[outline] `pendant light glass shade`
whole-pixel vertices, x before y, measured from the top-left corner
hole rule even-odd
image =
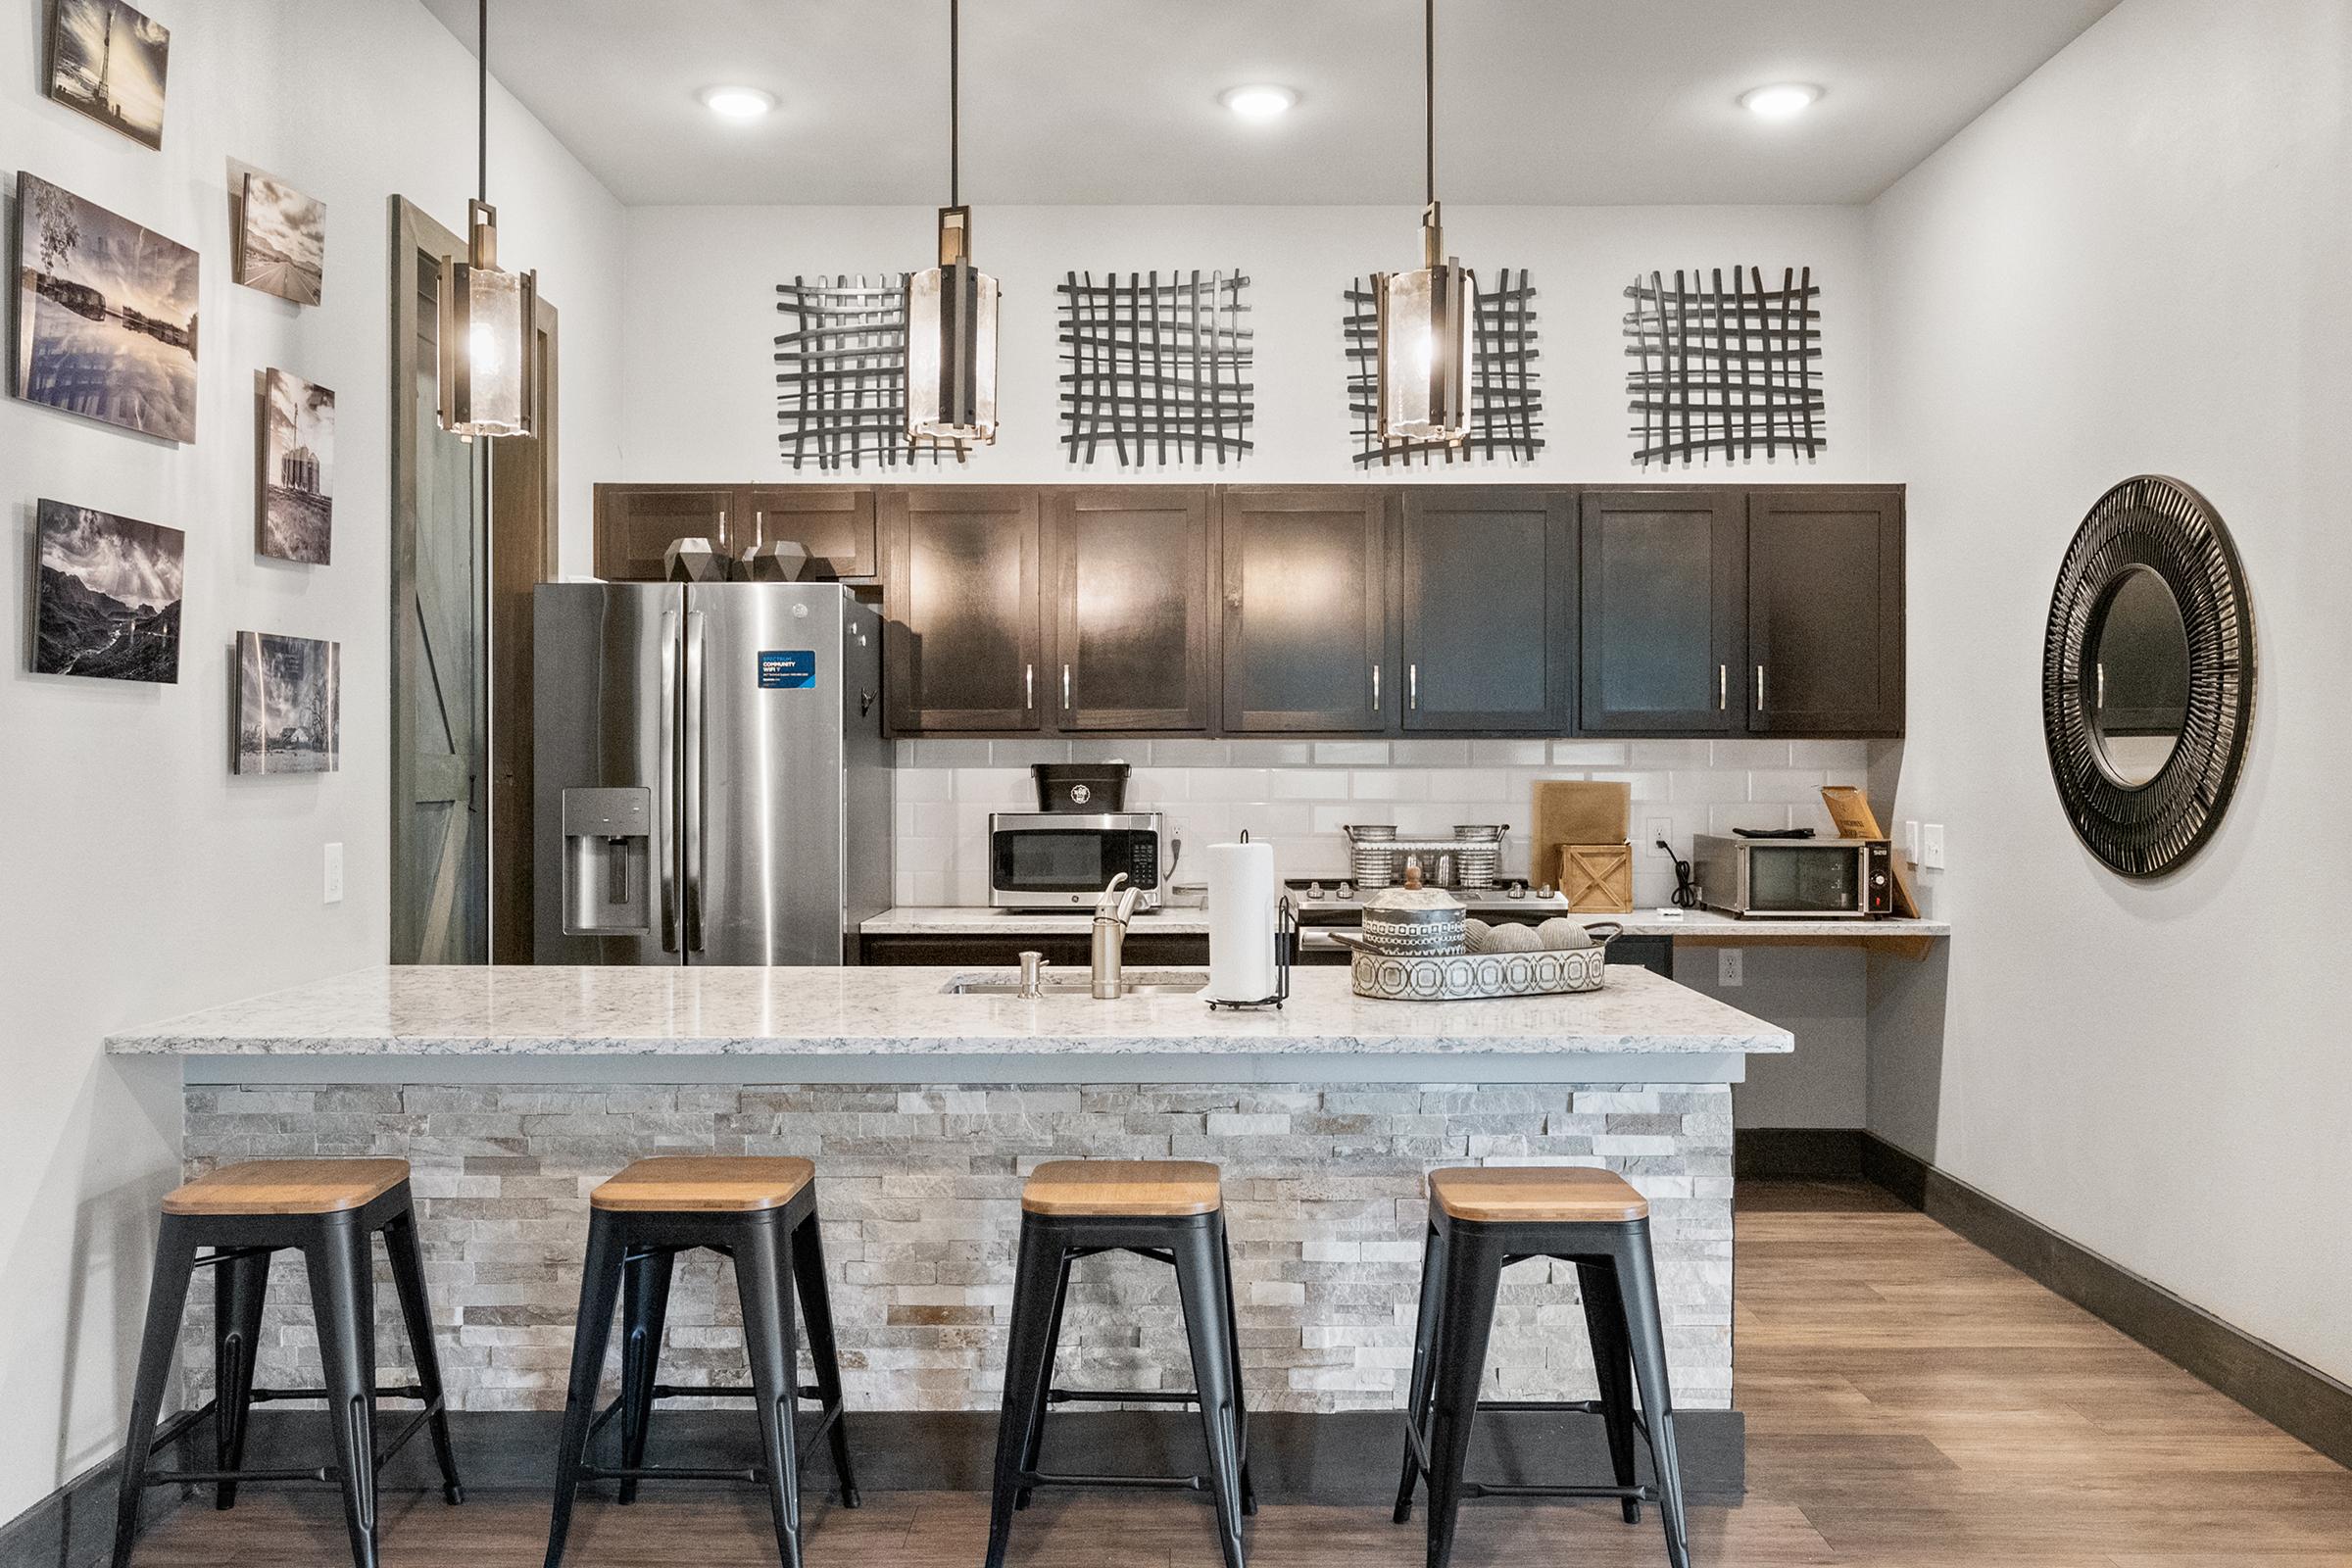
[[[470,239],[466,258],[445,258],[440,281],[438,329],[440,418],[443,428],[466,437],[530,435],[533,429],[535,357],[530,351],[536,288],[536,271],[512,272],[497,267],[496,210],[484,202],[469,203]]]
[[[939,266],[907,275],[906,304],[907,434],[911,441],[964,444],[991,444],[997,431],[998,282],[972,266],[968,257],[968,209],[954,207],[939,211]]]
[[[1414,271],[1377,274],[1374,280],[1378,334],[1378,425],[1383,442],[1458,443],[1468,432],[1468,319],[1475,307],[1475,277],[1454,259],[1445,257],[1437,205],[1433,202],[1424,214],[1424,268]]]

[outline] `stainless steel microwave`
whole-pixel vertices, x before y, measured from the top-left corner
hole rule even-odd
[[[1699,834],[1693,840],[1693,865],[1701,901],[1709,907],[1740,916],[1796,918],[1861,918],[1893,912],[1893,888],[1889,845],[1885,839],[1757,839]]]
[[[1089,908],[1112,877],[1123,872],[1141,893],[1137,908],[1155,909],[1161,903],[1160,812],[1087,814],[1063,812],[992,813],[990,818],[990,905],[1014,908]]]

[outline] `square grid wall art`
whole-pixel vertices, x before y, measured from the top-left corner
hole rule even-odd
[[[1784,269],[1777,287],[1769,286],[1762,269],[1726,270],[1639,275],[1624,291],[1633,305],[1624,318],[1627,356],[1636,363],[1627,377],[1638,465],[1689,465],[1721,456],[1727,461],[1817,459],[1826,444],[1826,408],[1818,362],[1821,356],[1820,290],[1808,269]]]
[[[1537,368],[1535,291],[1527,269],[1505,269],[1487,274],[1472,272],[1478,290],[1470,336],[1471,359],[1469,429],[1462,442],[1381,442],[1378,421],[1376,346],[1377,309],[1369,279],[1356,278],[1345,295],[1348,412],[1355,425],[1357,466],[1467,461],[1471,458],[1532,460],[1543,450],[1541,386]]]
[[[324,204],[266,175],[250,172],[245,174],[239,209],[236,277],[238,283],[303,305],[318,305],[321,299],[324,244]]]
[[[196,252],[27,172],[19,172],[16,392],[22,399],[184,444],[195,439],[199,260]]]
[[[34,673],[175,684],[178,672],[185,535],[179,530],[42,498],[37,504]]]
[[[1071,272],[1057,285],[1060,356],[1068,368],[1060,375],[1063,445],[1071,463],[1093,462],[1106,450],[1123,466],[1188,462],[1225,462],[1250,452],[1253,409],[1251,330],[1244,324],[1246,274],[1197,270],[1095,275]]]
[[[237,634],[235,708],[236,748],[232,771],[238,774],[329,772],[339,770],[339,643],[243,630]]]
[[[170,31],[121,0],[54,0],[49,44],[48,95],[152,149],[160,149],[163,139]]]
[[[885,271],[869,282],[863,274],[795,278],[777,285],[779,311],[790,324],[774,341],[782,456],[792,467],[854,468],[869,458],[882,466],[915,465],[925,453],[936,466],[943,454],[962,460],[960,443],[910,440],[906,428],[906,273]]]

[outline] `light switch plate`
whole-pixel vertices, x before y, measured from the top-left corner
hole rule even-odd
[[[323,903],[327,905],[339,904],[344,898],[344,845],[338,841],[324,845],[323,865]]]
[[[1920,862],[1921,849],[1920,823],[1915,819],[1906,819],[1903,824],[1903,842],[1905,862],[1916,866]]]
[[[1744,984],[1744,949],[1729,946],[1718,949],[1718,977],[1719,985],[1726,988],[1736,988]]]
[[[1944,869],[1946,862],[1944,824],[1929,823],[1924,826],[1921,864],[1928,869]]]

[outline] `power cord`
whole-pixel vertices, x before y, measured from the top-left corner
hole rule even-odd
[[[1677,887],[1671,898],[1676,906],[1687,909],[1695,908],[1697,898],[1690,862],[1676,856],[1665,839],[1661,838],[1656,841],[1656,847],[1667,854],[1675,868]]]

